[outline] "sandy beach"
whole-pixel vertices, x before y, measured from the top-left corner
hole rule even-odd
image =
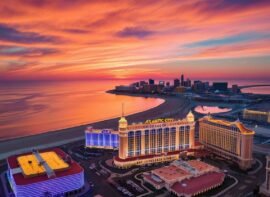
[[[118,123],[119,118],[110,119],[102,121],[73,127],[45,133],[13,139],[2,141],[0,143],[0,160],[5,158],[10,155],[17,154],[32,150],[34,147],[39,149],[62,145],[68,143],[84,139],[84,131],[86,126],[90,125],[96,128],[110,128],[117,129]],[[138,122],[143,122],[148,119],[153,119],[161,117],[166,117],[183,118],[188,112],[191,108],[190,104],[185,98],[181,97],[168,97],[165,96],[161,97],[155,97],[165,99],[165,102],[158,106],[154,108],[141,112],[130,115],[126,117],[129,123]],[[141,95],[133,95],[136,96],[143,96]]]

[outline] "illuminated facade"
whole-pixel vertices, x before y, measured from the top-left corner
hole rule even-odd
[[[37,197],[52,196],[73,196],[80,193],[84,185],[84,171],[82,167],[76,162],[71,159],[66,153],[56,147],[55,149],[43,151],[33,151],[32,153],[28,153],[16,156],[12,156],[7,159],[8,167],[8,178],[12,189],[16,197],[26,197],[33,196]]]
[[[270,112],[257,111],[253,110],[249,110],[245,109],[243,112],[243,118],[249,120],[255,120],[261,122],[266,122],[270,123]]]
[[[144,123],[133,124],[129,125],[127,121],[123,116],[119,121],[119,151],[118,156],[114,158],[114,163],[117,167],[124,168],[136,165],[144,165],[146,164],[160,162],[176,160],[179,158],[179,153],[193,147],[194,145],[194,115],[190,112],[185,119],[179,120],[169,119],[165,119],[149,120]]]
[[[199,120],[199,141],[203,144],[205,148],[211,151],[219,156],[224,157],[233,161],[237,163],[241,169],[245,170],[251,167],[253,159],[252,155],[254,131],[248,129],[244,127],[242,123],[238,121],[232,122],[221,120],[214,119],[209,116],[207,116]]]
[[[118,148],[119,144],[119,136],[117,131],[114,131],[110,129],[106,129],[98,130],[94,129],[91,127],[87,127],[87,128],[85,131],[85,146],[87,147],[96,148],[113,149]]]
[[[270,196],[270,155],[266,156],[266,176],[265,181],[260,188],[260,193],[264,194],[266,196]]]

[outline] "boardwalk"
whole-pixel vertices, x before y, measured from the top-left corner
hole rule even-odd
[[[259,87],[270,86],[270,84],[253,84],[255,85],[251,85],[239,86],[239,89],[250,88],[255,87]]]

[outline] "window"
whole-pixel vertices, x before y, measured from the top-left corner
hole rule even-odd
[[[175,151],[176,137],[176,129],[177,128],[173,127],[171,128],[170,129],[170,151]]]
[[[149,148],[149,130],[145,130],[145,154],[148,155],[150,153]]]
[[[184,126],[181,126],[179,129],[179,148],[180,150],[184,148],[185,140],[185,135]]]
[[[131,130],[128,134],[128,156],[130,157],[134,156],[134,132],[132,131]]]
[[[168,152],[169,150],[169,128],[165,128],[164,131],[164,152]]]
[[[157,132],[157,153],[161,153],[162,151],[162,129],[158,129]]]
[[[154,129],[151,130],[150,141],[150,145],[151,153],[154,154],[155,154],[156,146],[156,130]]]
[[[136,131],[135,134],[135,155],[137,156],[141,154],[141,131],[139,130],[140,131]]]

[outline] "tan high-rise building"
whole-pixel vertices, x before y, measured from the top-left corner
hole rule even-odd
[[[164,119],[148,120],[144,123],[141,123],[128,125],[127,121],[123,116],[119,121],[119,154],[114,159],[114,164],[121,168],[125,168],[130,167],[136,165],[142,165],[159,162],[170,161],[174,160],[179,159],[179,154],[184,151],[194,146],[194,115],[190,112],[185,119],[180,120],[168,119]]]
[[[270,196],[270,155],[266,156],[266,176],[265,181],[260,188],[260,193],[265,195],[266,196]]]
[[[237,121],[233,122],[229,122],[224,120],[213,119],[213,118],[209,116],[205,116],[205,117],[199,120],[199,141],[203,144],[205,149],[209,150],[219,156],[229,159],[238,164],[240,168],[244,170],[248,169],[252,166],[253,158],[252,154],[253,148],[253,139],[255,132],[246,128],[241,122]]]

